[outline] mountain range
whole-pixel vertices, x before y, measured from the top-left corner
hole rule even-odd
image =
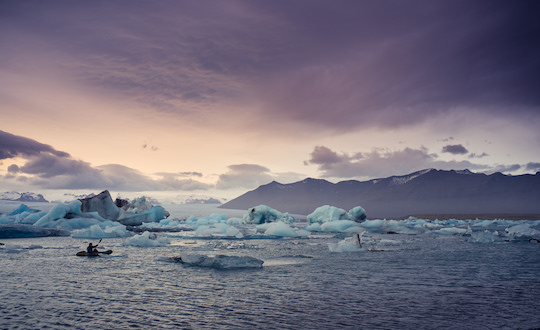
[[[44,197],[43,195],[35,193],[30,192],[18,193],[20,192],[11,191],[7,192],[0,193],[0,200],[18,201],[23,202],[44,202],[48,203],[48,202]]]
[[[318,206],[327,205],[339,207],[348,210],[356,206],[362,206],[366,211],[368,218],[396,218],[420,214],[540,214],[540,173],[514,176],[497,173],[492,174],[474,173],[468,170],[463,171],[427,169],[406,175],[363,181],[350,180],[334,183],[321,179],[308,178],[292,184],[282,184],[275,181],[248,192],[220,206],[229,209],[246,209],[263,204],[284,212],[302,215],[311,214]]]

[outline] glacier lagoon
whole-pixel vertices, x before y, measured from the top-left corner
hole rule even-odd
[[[368,222],[363,226],[362,249],[355,244],[350,226],[341,232],[314,230],[308,236],[284,237],[264,235],[239,238],[220,234],[195,235],[196,231],[155,233],[167,243],[157,246],[129,244],[129,238],[105,238],[101,244],[102,249],[114,249],[114,254],[94,258],[76,257],[75,253],[95,239],[66,237],[3,239],[0,251],[0,328],[14,329],[47,328],[180,328],[187,329],[216,328],[371,328],[411,328],[430,329],[497,328],[530,329],[540,326],[540,278],[540,244],[533,241],[539,226],[537,221],[453,221],[430,222],[407,220],[399,222],[386,222],[387,230],[381,231],[382,222]],[[174,258],[182,255],[227,256],[248,256],[265,262],[262,267],[219,269],[178,262]],[[182,211],[202,216],[223,210],[200,206]],[[247,211],[232,211],[226,217],[235,217]],[[182,217],[177,211],[167,208],[172,215]]]

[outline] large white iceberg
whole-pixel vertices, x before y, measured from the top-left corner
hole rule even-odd
[[[265,235],[283,237],[297,237],[306,238],[310,236],[310,232],[306,230],[292,227],[282,221],[274,222],[271,223],[258,225],[257,227],[263,229]]]
[[[310,223],[322,223],[331,221],[344,220],[349,220],[357,222],[363,221],[366,218],[365,211],[361,206],[357,206],[352,209],[348,212],[343,209],[333,206],[325,205],[317,208],[312,213],[307,216],[307,221]]]
[[[119,223],[108,220],[91,226],[87,228],[76,230],[73,232],[72,237],[77,238],[92,238],[96,239],[101,238],[117,238],[128,237],[133,236],[131,232],[127,231],[125,226]]]
[[[126,246],[149,247],[158,247],[167,245],[171,242],[169,238],[165,237],[160,237],[155,233],[151,233],[147,231],[143,233],[126,239],[122,244]]]
[[[255,224],[259,224],[280,221],[287,223],[291,223],[297,220],[292,216],[287,213],[282,213],[276,210],[265,205],[260,205],[250,209],[248,213],[244,215],[243,219],[246,223]]]

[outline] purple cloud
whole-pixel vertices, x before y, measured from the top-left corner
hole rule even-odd
[[[528,162],[525,167],[527,171],[533,171],[537,172],[540,171],[540,163],[538,162]]]
[[[443,147],[442,152],[445,153],[450,153],[455,155],[457,154],[461,155],[469,153],[468,152],[468,151],[463,145],[459,144],[457,145],[447,145]]]
[[[53,189],[111,189],[125,191],[165,190],[206,190],[214,186],[191,179],[185,179],[186,175],[195,176],[203,176],[198,172],[189,172],[173,174],[161,174],[161,179],[154,179],[137,170],[122,165],[112,164],[93,167],[87,162],[73,159],[69,154],[55,149],[48,145],[43,144],[31,139],[0,131],[0,154],[6,159],[17,157],[23,158],[26,162],[21,166],[14,164],[8,166],[8,173],[3,179],[10,180],[23,181],[30,184],[44,188]]]
[[[540,28],[537,22],[537,3],[533,1],[503,2],[467,1],[340,1],[336,2],[320,1],[229,1],[225,2],[171,1],[140,3],[121,1],[26,3],[11,2],[3,5],[3,19],[0,28],[5,46],[0,59],[3,66],[20,69],[23,61],[33,62],[33,53],[48,70],[68,73],[75,81],[84,83],[105,93],[133,100],[161,112],[192,119],[203,118],[221,124],[223,119],[235,118],[229,112],[249,108],[249,115],[259,118],[286,121],[313,128],[346,131],[364,127],[390,128],[411,125],[456,111],[473,111],[493,116],[506,116],[508,107],[537,120],[540,103],[537,88]],[[100,8],[100,16],[95,15],[96,8]]]
[[[311,154],[311,159],[306,163],[317,165],[323,177],[334,178],[365,178],[384,177],[394,175],[402,175],[429,168],[443,169],[448,170],[452,169],[461,170],[465,169],[478,170],[487,169],[488,166],[475,164],[468,161],[441,161],[436,154],[431,153],[424,147],[416,149],[410,148],[394,151],[384,151],[376,150],[366,153],[357,153],[351,156],[347,154],[338,154],[325,147],[317,147]],[[330,155],[335,154],[335,157],[325,158],[320,157],[321,149],[326,154]]]
[[[49,145],[43,144],[31,139],[8,133],[0,130],[0,160],[14,158],[19,156],[23,157],[34,156],[44,153],[50,154],[59,157],[69,157],[69,154],[55,149]]]

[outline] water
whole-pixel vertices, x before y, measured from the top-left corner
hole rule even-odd
[[[540,244],[521,243],[470,243],[464,236],[402,235],[368,235],[377,238],[393,239],[399,242],[381,251],[364,251],[353,253],[330,253],[327,243],[335,243],[343,239],[332,234],[314,234],[308,239],[257,239],[245,240],[174,238],[168,247],[148,248],[122,246],[122,239],[103,239],[102,248],[115,250],[112,255],[95,258],[76,257],[75,253],[87,245],[88,240],[63,237],[2,240],[6,244],[22,246],[17,253],[0,252],[0,329],[125,329],[129,328],[196,329],[263,328],[268,329],[333,329],[337,328],[378,329],[404,328],[409,329],[492,329],[496,328],[529,329],[540,327]],[[249,255],[266,261],[262,269],[221,270],[186,266],[168,259],[183,253]]]

